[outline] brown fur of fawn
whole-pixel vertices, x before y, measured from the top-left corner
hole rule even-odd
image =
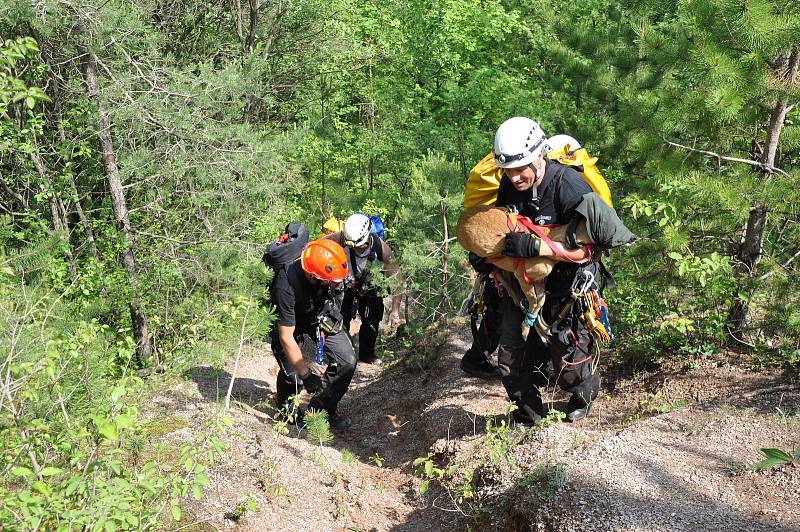
[[[505,210],[492,206],[480,206],[466,209],[459,218],[456,229],[457,239],[462,247],[482,257],[492,259],[494,266],[514,274],[528,303],[528,310],[537,315],[544,304],[545,295],[543,283],[529,284],[519,267],[515,268],[516,259],[502,255],[506,235],[509,231],[508,214]],[[524,259],[524,269],[529,279],[535,281],[541,281],[549,275],[557,261],[550,257],[534,257]],[[553,240],[564,243],[567,225],[540,228]],[[583,219],[576,227],[576,239],[579,244],[588,244],[592,243],[585,226]]]

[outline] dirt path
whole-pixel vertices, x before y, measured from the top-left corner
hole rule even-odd
[[[233,395],[247,407],[234,409],[235,428],[224,436],[229,448],[223,462],[212,467],[211,484],[200,502],[188,500],[182,527],[199,520],[186,530],[461,530],[471,522],[473,529],[536,530],[800,530],[800,466],[756,474],[743,468],[758,461],[758,447],[776,447],[791,451],[800,441],[800,393],[797,389],[729,401],[719,400],[737,393],[786,383],[786,377],[776,373],[758,374],[710,362],[686,371],[674,370],[632,377],[608,371],[603,396],[585,422],[574,425],[560,423],[528,434],[513,448],[515,467],[487,462],[483,417],[502,414],[506,399],[501,384],[465,377],[457,363],[467,346],[460,333],[451,333],[439,348],[440,356],[429,372],[411,371],[396,363],[380,366],[361,365],[339,409],[353,418],[354,426],[324,446],[314,445],[292,427],[288,435],[280,434],[263,413],[272,395],[277,367],[265,347],[251,347],[240,361]],[[185,420],[186,427],[165,436],[175,442],[188,439],[203,420],[217,412],[226,392],[233,360],[221,371],[197,367],[186,382],[174,383],[155,406],[153,416],[167,415]],[[474,521],[467,521],[445,491],[438,487],[420,498],[410,462],[431,452],[440,466],[456,463],[479,465],[474,483],[488,509]],[[255,511],[247,509],[246,499],[254,500]]]

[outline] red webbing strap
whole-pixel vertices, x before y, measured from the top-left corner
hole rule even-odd
[[[522,216],[517,216],[517,220],[519,224],[548,244],[555,254],[564,261],[573,263],[584,264],[589,262],[591,258],[591,246],[584,246],[584,258],[577,260],[573,259],[567,255],[563,248],[563,245],[552,240],[547,233],[543,231],[543,228],[556,227],[553,225],[536,226],[530,218]]]

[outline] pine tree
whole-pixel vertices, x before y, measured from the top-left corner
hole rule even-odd
[[[772,233],[767,213],[777,211],[792,212],[799,193],[789,177],[797,172],[797,157],[793,155],[800,144],[796,126],[784,127],[800,97],[797,75],[800,40],[800,5],[763,0],[696,0],[668,3],[639,1],[623,4],[620,16],[612,6],[606,6],[607,20],[620,19],[624,24],[610,25],[609,39],[598,47],[608,55],[589,58],[599,86],[594,93],[618,111],[621,153],[632,167],[647,165],[648,173],[657,177],[648,190],[658,196],[660,186],[682,187],[682,209],[686,214],[680,226],[692,236],[699,236],[698,221],[715,226],[724,236],[713,250],[729,255],[739,278],[728,315],[731,332],[740,339],[747,321],[750,298],[758,292],[759,260],[766,254],[771,256],[770,268],[787,261],[796,250],[768,237]],[[695,250],[707,245],[694,243]]]

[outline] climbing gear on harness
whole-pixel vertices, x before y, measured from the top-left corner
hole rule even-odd
[[[322,365],[324,361],[325,332],[323,331],[321,327],[317,327],[317,340],[318,338],[315,354],[315,361],[317,365]]]
[[[341,311],[336,302],[336,295],[329,292],[326,299],[322,310],[317,317],[317,324],[319,329],[327,335],[333,335],[339,333],[343,327],[343,317]]]
[[[537,320],[539,319],[539,315],[537,313],[533,313],[528,310],[529,305],[528,300],[524,298],[520,300],[519,307],[522,311],[524,315],[523,321],[523,325],[528,328],[529,328],[536,324]]]
[[[599,294],[597,289],[589,290],[581,299],[583,308],[582,317],[588,329],[593,335],[598,342],[604,345],[613,343],[613,336],[610,325],[608,321],[607,308],[605,302]]]

